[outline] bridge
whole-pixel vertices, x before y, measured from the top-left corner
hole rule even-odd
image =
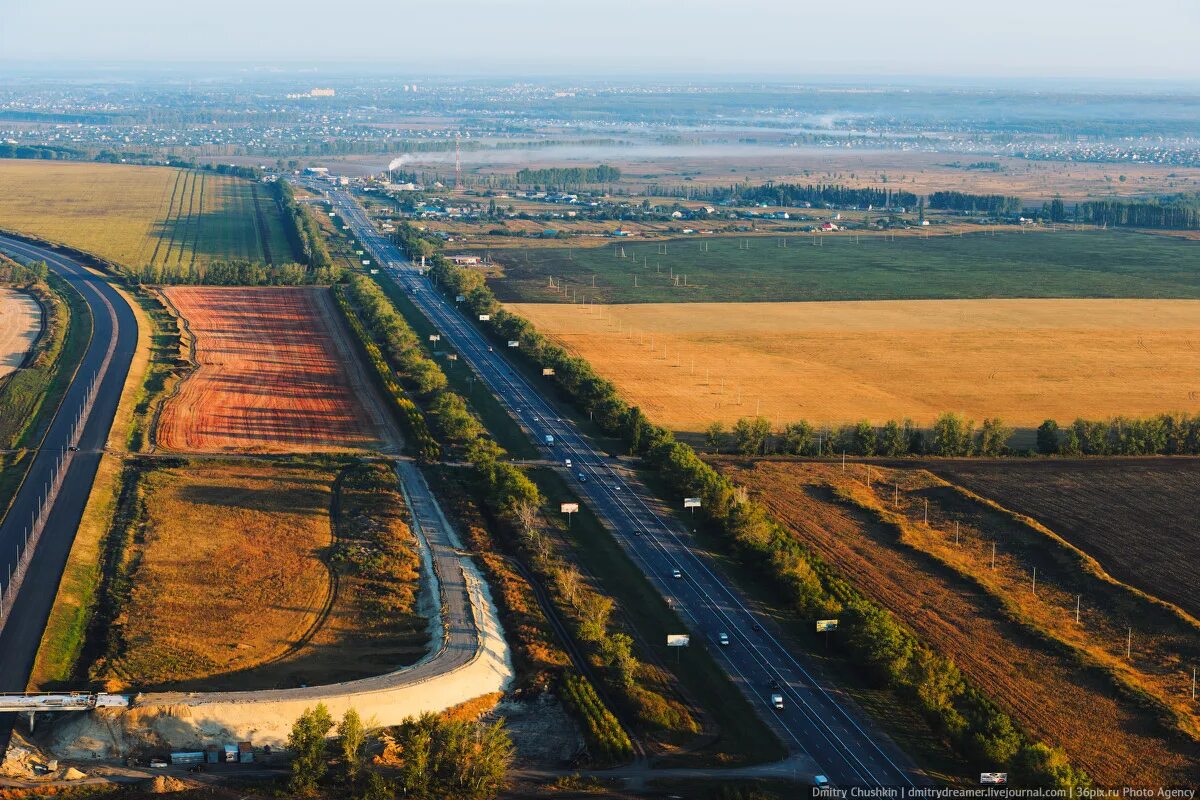
[[[130,699],[122,695],[102,693],[70,692],[72,693],[0,693],[0,712],[16,712],[20,713],[88,711],[98,708],[125,708],[130,706]]]

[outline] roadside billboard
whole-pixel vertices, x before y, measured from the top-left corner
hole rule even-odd
[[[701,498],[697,497],[685,497],[683,501],[683,506],[685,509],[701,507]]]
[[[667,634],[667,647],[688,647],[690,643],[690,636],[685,634]]]
[[[579,504],[572,502],[562,502],[560,508],[561,513],[577,513],[579,510]]]
[[[816,632],[820,633],[823,632],[831,632],[837,630],[839,621],[836,619],[829,619],[825,620],[816,620]]]

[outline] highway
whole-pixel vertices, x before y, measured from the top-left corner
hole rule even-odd
[[[138,329],[132,310],[113,288],[73,260],[56,251],[0,236],[0,251],[20,261],[45,261],[51,269],[79,291],[90,308],[93,321],[92,336],[72,384],[68,388],[9,510],[0,525],[0,582],[5,582],[58,459],[64,455],[77,415],[88,410],[85,401],[90,382],[97,381],[94,401],[83,422],[78,451],[71,454],[56,501],[48,513],[45,531],[37,545],[11,614],[0,631],[0,692],[24,691],[74,537],[103,452],[136,345]],[[0,747],[6,745],[8,726],[0,714]]]
[[[931,783],[885,735],[878,731],[852,701],[824,677],[803,653],[790,651],[775,633],[775,626],[752,605],[675,520],[655,513],[641,486],[625,477],[619,463],[596,450],[569,419],[564,419],[541,394],[448,299],[438,292],[396,245],[380,234],[348,191],[312,184],[311,188],[326,193],[334,211],[351,228],[377,266],[387,269],[443,336],[443,344],[452,346],[539,444],[552,435],[555,445],[544,450],[559,463],[570,457],[573,489],[604,521],[619,543],[686,622],[693,639],[703,639],[731,680],[792,751],[810,756],[817,772],[826,775],[836,786],[904,787]],[[776,691],[784,696],[783,709],[772,708],[769,696]],[[730,636],[729,646],[718,644],[719,632]]]

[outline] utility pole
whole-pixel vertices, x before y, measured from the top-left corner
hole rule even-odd
[[[1081,621],[1080,620],[1081,594],[1077,594],[1077,599],[1075,613],[1075,620],[1077,624]]]
[[[1037,569],[1035,565],[1032,574],[1032,592],[1036,597],[1036,583]]]
[[[898,479],[895,483],[894,498],[894,503],[898,508],[899,503],[898,490]]]
[[[1132,629],[1133,628],[1129,627],[1127,633],[1127,639],[1126,656],[1127,660],[1131,660],[1131,651]]]
[[[958,546],[960,541],[960,522],[956,520],[955,525],[955,545]]]
[[[924,500],[924,524],[928,527],[928,500],[926,497]]]
[[[990,567],[993,571],[995,567],[996,549],[996,544],[995,542],[992,543],[991,562]]]

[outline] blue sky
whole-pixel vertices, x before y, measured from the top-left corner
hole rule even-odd
[[[1152,0],[1142,3],[1108,0],[975,0],[853,0],[817,2],[810,0],[603,0],[424,0],[29,0],[0,0],[0,61],[29,64],[65,61],[289,63],[300,65],[358,62],[384,63],[425,74],[515,72],[577,74],[590,73],[769,74],[787,78],[848,74],[1007,77],[1043,76],[1152,78],[1189,81],[1200,79],[1200,0]]]

